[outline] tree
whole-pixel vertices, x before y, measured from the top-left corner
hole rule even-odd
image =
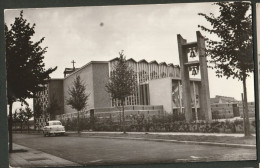
[[[29,106],[26,106],[24,111],[25,113],[24,112],[25,117],[25,121],[27,124],[27,132],[29,132],[29,120],[34,116],[33,112]]]
[[[244,101],[245,109],[245,137],[250,135],[249,121],[248,114],[247,93],[246,80],[254,70],[253,54],[252,41],[252,17],[250,7],[250,2],[218,2],[213,5],[218,5],[220,14],[217,18],[211,13],[208,15],[201,13],[198,14],[202,16],[211,24],[212,28],[207,28],[204,26],[198,25],[202,30],[207,32],[218,36],[219,40],[211,40],[213,39],[207,41],[207,53],[211,58],[210,62],[213,63],[213,66],[216,70],[216,76],[221,77],[225,76],[227,79],[231,77],[236,78],[243,82]]]
[[[87,105],[87,101],[90,94],[86,94],[85,89],[86,91],[86,87],[81,80],[80,76],[76,76],[76,78],[73,82],[73,86],[72,87],[68,89],[68,93],[70,96],[66,101],[67,105],[72,106],[70,107],[76,110],[77,110],[77,129],[78,133],[80,133],[79,122],[79,112],[84,109]]]
[[[123,128],[123,132],[126,133],[125,128],[124,105],[125,107],[125,98],[134,94],[136,90],[137,86],[136,74],[131,67],[128,66],[127,62],[123,53],[123,51],[119,52],[119,56],[120,56],[117,63],[114,67],[108,82],[105,87],[106,87],[106,91],[112,95],[110,96],[114,99],[117,99],[120,103],[122,107]]]
[[[18,115],[18,120],[20,123],[20,130],[22,133],[23,128],[23,124],[25,121],[26,120],[24,108],[23,110],[22,106],[19,110]]]
[[[13,117],[13,122],[15,125],[14,126],[16,130],[16,123],[19,123],[20,121],[18,115],[19,113],[16,111],[18,110],[17,108],[13,114],[12,119]]]
[[[31,39],[35,32],[35,23],[31,26],[23,16],[23,11],[21,11],[20,16],[15,18],[14,24],[10,24],[10,30],[5,23],[6,57],[7,79],[7,93],[9,109],[9,151],[12,152],[12,106],[14,102],[19,101],[23,103],[27,104],[26,98],[33,98],[35,93],[39,91],[42,91],[47,83],[47,79],[49,79],[49,75],[58,68],[56,67],[45,70],[45,65],[43,62],[45,52],[46,54],[47,47],[43,48],[40,46],[44,39],[45,38],[41,38],[38,42],[33,42]]]

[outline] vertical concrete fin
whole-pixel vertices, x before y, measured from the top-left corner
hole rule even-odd
[[[209,122],[211,122],[212,118],[211,108],[210,101],[209,82],[208,77],[207,61],[206,54],[205,42],[205,39],[201,34],[199,31],[196,32],[197,36],[197,44],[199,56],[200,70],[201,78],[200,97],[200,105],[201,113],[205,115],[205,120]]]
[[[192,120],[192,115],[191,98],[190,81],[189,72],[188,67],[184,66],[186,65],[184,64],[188,62],[188,58],[186,49],[182,46],[188,42],[184,39],[182,37],[179,33],[177,36],[178,45],[179,57],[180,63],[181,77],[183,94],[184,106],[185,114],[185,118],[187,122],[191,122]]]

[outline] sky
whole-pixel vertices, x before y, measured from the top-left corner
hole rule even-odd
[[[24,18],[32,24],[36,23],[35,34],[32,40],[37,41],[43,37],[45,37],[42,47],[48,46],[44,61],[47,68],[58,66],[57,70],[51,74],[51,78],[63,78],[63,72],[65,68],[72,68],[72,61],[74,59],[76,68],[81,67],[91,61],[108,61],[119,56],[119,52],[123,49],[127,59],[132,58],[138,61],[142,59],[149,61],[155,60],[159,62],[173,63],[175,65],[179,65],[179,60],[177,40],[177,34],[181,34],[188,42],[192,42],[196,41],[196,31],[200,31],[204,35],[211,38],[217,38],[199,30],[198,25],[211,26],[204,18],[197,13],[213,14],[218,15],[218,6],[207,3],[175,3],[177,4],[149,5],[102,6],[59,8],[44,8],[5,10],[5,23],[9,26],[14,22],[14,18],[19,16],[20,10],[24,10]],[[228,96],[241,100],[242,86],[242,82],[235,79],[217,78],[214,71],[209,69],[210,98],[217,95]],[[248,101],[254,101],[254,84],[253,73],[247,82],[248,96]],[[32,104],[31,99],[28,103]]]

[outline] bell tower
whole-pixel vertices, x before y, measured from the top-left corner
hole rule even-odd
[[[203,117],[206,121],[211,122],[212,118],[210,103],[210,98],[209,85],[208,76],[207,63],[205,47],[205,39],[198,30],[196,33],[197,37],[197,41],[195,42],[191,42],[187,43],[187,40],[183,38],[180,34],[177,35],[179,55],[181,74],[182,87],[183,93],[183,97],[185,113],[185,118],[187,122],[189,122],[193,121],[192,116],[192,111],[191,92],[190,73],[189,75],[190,70],[194,76],[200,72],[201,80],[199,87],[200,111],[200,113],[205,117]],[[193,61],[189,61],[189,57],[190,58],[197,59]],[[195,53],[197,53],[197,57],[196,55]]]

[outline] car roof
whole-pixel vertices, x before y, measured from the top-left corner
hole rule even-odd
[[[51,121],[47,121],[50,122],[61,122],[58,120],[49,120]]]

